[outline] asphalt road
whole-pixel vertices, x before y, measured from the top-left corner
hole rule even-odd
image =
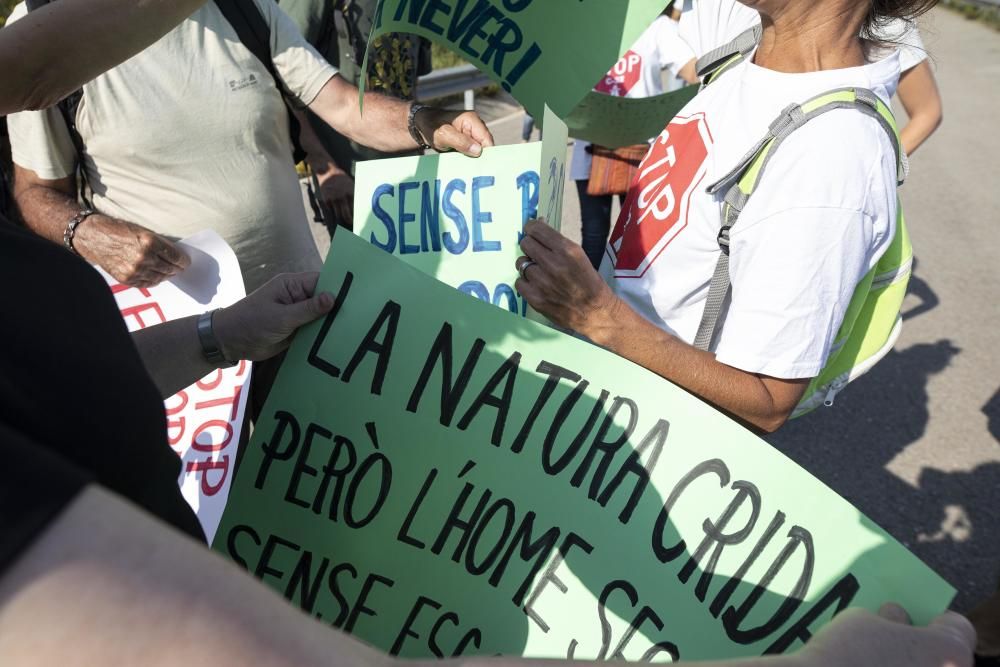
[[[1000,230],[1000,185],[996,184],[1000,152],[1000,33],[940,8],[922,20],[922,36],[935,64],[945,104],[945,125],[911,160],[911,175],[901,192],[918,262],[905,307],[905,330],[894,352],[837,398],[836,404],[788,424],[770,442],[831,486],[931,565],[959,590],[956,607],[964,611],[994,590],[1000,570],[1000,305]],[[508,101],[492,99],[477,104],[501,144],[519,141],[523,114]],[[563,225],[564,233],[579,240],[579,209],[573,185],[567,186]],[[318,242],[325,249],[325,234],[316,226]]]

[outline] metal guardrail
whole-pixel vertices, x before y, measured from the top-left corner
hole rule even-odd
[[[464,105],[466,110],[473,110],[475,101],[475,90],[491,84],[492,80],[472,65],[461,65],[453,67],[437,70],[419,78],[417,86],[417,98],[422,101],[438,99],[464,93]]]

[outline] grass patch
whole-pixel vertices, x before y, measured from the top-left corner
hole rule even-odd
[[[985,24],[997,30],[1000,30],[1000,6],[990,6],[964,0],[942,0],[941,5],[963,16],[967,19],[977,21]]]
[[[436,43],[432,43],[432,63],[434,69],[442,69],[467,64],[467,61],[452,51],[443,46]]]

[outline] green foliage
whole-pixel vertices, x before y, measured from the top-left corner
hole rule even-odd
[[[962,15],[967,19],[981,22],[1000,30],[1000,7],[992,6],[966,0],[943,0],[942,5]]]
[[[0,0],[0,26],[4,25],[6,19],[14,8],[21,0]]]
[[[465,60],[447,48],[436,43],[432,44],[432,61],[434,69],[441,69],[466,64]]]

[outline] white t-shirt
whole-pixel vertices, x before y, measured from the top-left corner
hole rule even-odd
[[[757,11],[734,0],[684,0],[681,9],[682,13],[679,22],[679,35],[699,58],[716,48],[730,42],[742,33],[760,22],[760,17]]]
[[[86,85],[76,121],[87,150],[82,162],[94,192],[94,204],[102,213],[136,223],[176,240],[210,227],[216,231],[236,250],[249,292],[279,272],[317,269],[321,262],[307,222],[299,183],[294,168],[286,107],[266,68],[241,42],[214,2],[209,2],[150,48]],[[14,162],[52,181],[72,175],[76,156],[64,122],[57,108],[44,112],[24,112],[8,117]],[[305,106],[337,72],[303,40],[293,21],[270,0],[255,0],[271,29],[273,61],[289,92]],[[25,16],[22,4],[11,19]]]
[[[757,11],[735,0],[684,0],[679,25],[679,35],[699,58],[714,49],[730,42],[742,33],[761,22]],[[883,59],[892,50],[898,48],[900,52],[900,70],[904,73],[926,59],[927,55],[917,27],[901,19],[895,19],[887,24],[881,37],[895,46],[872,55],[873,60]]]
[[[854,109],[830,111],[794,133],[776,151],[731,235],[732,300],[713,350],[720,362],[749,372],[787,379],[815,377],[824,365],[857,283],[876,263],[894,236],[896,215],[896,159],[890,139],[876,120]],[[747,61],[724,73],[685,107],[652,145],[609,241],[601,272],[617,294],[652,323],[689,343],[695,338],[718,257],[723,195],[710,196],[705,188],[736,166],[789,103],[802,102],[832,89],[848,86],[868,87],[887,102],[892,97],[900,72],[895,52],[884,60],[861,67],[791,75],[761,68]]]
[[[889,43],[889,48],[880,53],[873,54],[873,58],[886,55],[893,50],[898,49],[899,53],[900,70],[904,73],[916,66],[928,58],[918,27],[901,19],[895,19],[886,25],[883,33],[880,37]]]
[[[649,26],[631,48],[593,89],[597,92],[617,97],[636,98],[651,97],[663,93],[661,71],[668,68],[675,74],[695,56],[683,40],[679,39],[677,23],[664,16],[660,16]],[[575,141],[569,176],[573,180],[589,180],[592,156],[586,151],[589,142]]]

